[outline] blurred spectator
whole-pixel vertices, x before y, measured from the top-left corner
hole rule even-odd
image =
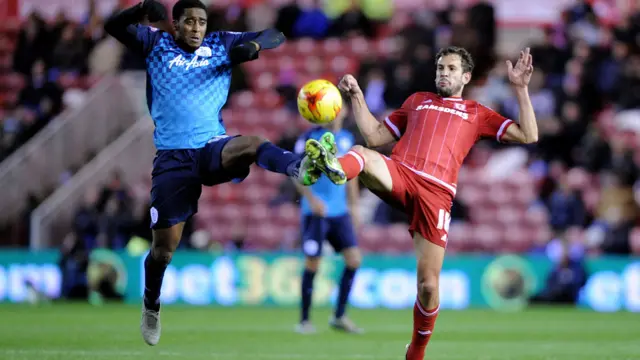
[[[63,91],[58,84],[52,81],[47,71],[43,60],[35,60],[33,67],[29,77],[27,77],[27,84],[20,92],[18,99],[19,105],[23,106],[35,112],[39,122],[34,126],[39,127],[44,126],[50,119],[61,111],[62,107],[62,97]]]
[[[111,176],[109,182],[102,188],[101,193],[97,201],[96,205],[97,209],[101,212],[105,210],[107,203],[111,198],[115,198],[120,201],[126,204],[130,201],[130,193],[128,189],[125,185],[122,180],[122,175],[120,171],[114,171]]]
[[[598,245],[601,250],[607,253],[630,254],[629,234],[639,215],[638,206],[635,202],[633,190],[632,186],[624,184],[618,175],[611,173],[606,173],[603,175],[602,188],[602,193],[596,210],[594,227],[600,228],[603,235],[594,245]]]
[[[289,0],[278,10],[275,24],[275,28],[282,32],[287,38],[292,39],[294,38],[294,26],[296,22],[302,11],[295,0]]]
[[[293,23],[292,36],[294,38],[308,37],[318,39],[324,38],[328,33],[330,22],[320,6],[320,0],[302,0],[298,2],[300,11],[294,23]]]
[[[98,233],[98,227],[99,213],[96,207],[98,196],[97,191],[91,187],[85,194],[83,202],[76,211],[73,222],[73,231],[78,240],[84,243],[86,248],[91,249],[95,247]]]
[[[98,246],[113,249],[122,249],[132,235],[135,224],[132,212],[127,202],[121,200],[115,196],[110,196],[102,213],[99,218],[98,227],[99,231],[97,239]]]
[[[86,74],[87,72],[87,52],[85,46],[84,40],[77,28],[74,24],[70,23],[63,28],[59,39],[51,54],[51,67],[63,73],[71,72],[77,74],[81,73]]]
[[[348,37],[360,35],[363,35],[368,38],[373,38],[375,35],[375,28],[373,22],[366,17],[359,5],[357,0],[350,0],[350,5],[340,16],[334,19],[328,31],[328,36],[341,37]]]
[[[580,290],[586,284],[587,274],[582,257],[571,257],[566,243],[562,244],[561,256],[555,267],[547,277],[545,286],[540,293],[537,294],[530,299],[532,303],[551,304],[576,304]]]
[[[617,99],[616,104],[620,110],[629,109],[636,109],[640,107],[640,55],[634,55],[629,56],[626,60],[625,63],[618,79],[618,84],[617,88],[618,90],[614,99]]]
[[[59,264],[62,275],[62,296],[67,299],[86,299],[88,295],[88,287],[86,274],[89,262],[89,252],[86,248],[84,243],[77,233],[71,232],[65,238],[62,244],[61,251],[61,258]]]
[[[48,32],[46,28],[46,22],[35,12],[29,15],[20,31],[17,44],[13,54],[13,69],[18,72],[28,76],[31,73],[33,65],[37,60],[46,56],[50,45]]]
[[[572,226],[577,226],[581,227],[585,225],[586,215],[586,210],[579,190],[575,188],[569,183],[568,174],[562,177],[558,187],[550,196],[548,205],[549,209],[550,224],[553,229],[557,231],[563,231]]]

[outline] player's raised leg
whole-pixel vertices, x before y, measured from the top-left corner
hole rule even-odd
[[[222,150],[221,159],[223,169],[247,169],[254,162],[262,168],[270,171],[280,173],[298,179],[301,184],[306,185],[310,185],[316,182],[320,175],[315,169],[315,164],[310,160],[308,156],[302,156],[289,152],[258,136],[237,136],[227,140]]]
[[[417,260],[417,286],[418,294],[413,311],[413,327],[412,340],[408,347],[406,357],[407,360],[423,360],[426,348],[434,329],[439,310],[439,277],[443,262],[445,253],[445,248],[427,240],[419,233],[415,232],[413,237]]]
[[[357,145],[350,149],[348,153],[337,159],[339,162],[348,180],[358,177],[365,187],[373,191],[382,192],[391,192],[393,187],[392,177],[384,158],[379,152]]]

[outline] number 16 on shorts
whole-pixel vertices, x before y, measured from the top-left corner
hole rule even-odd
[[[438,215],[438,221],[437,228],[438,230],[442,230],[446,233],[440,239],[446,243],[448,234],[451,218],[451,213],[443,209],[440,209]]]

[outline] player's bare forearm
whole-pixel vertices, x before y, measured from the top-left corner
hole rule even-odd
[[[520,57],[514,66],[510,60],[506,60],[508,77],[513,87],[519,106],[519,125],[509,125],[503,137],[504,141],[523,143],[528,144],[538,142],[538,129],[535,114],[528,91],[528,86],[530,82],[533,71],[533,62],[529,47],[524,50],[520,52]]]
[[[121,11],[113,15],[106,20],[104,27],[105,31],[122,43],[127,46],[135,46],[136,42],[135,30],[131,30],[130,26],[138,23],[143,20],[145,13],[141,3]]]
[[[395,141],[395,139],[388,129],[372,115],[367,105],[362,93],[358,94],[354,94],[351,98],[352,100],[352,108],[357,125],[366,142],[368,147],[376,147],[385,145]]]
[[[534,110],[528,91],[528,87],[516,87],[515,90],[516,97],[519,105],[519,126],[510,126],[505,135],[509,135],[509,131],[513,129],[515,140],[521,143],[530,144],[538,141],[538,130],[536,118]]]

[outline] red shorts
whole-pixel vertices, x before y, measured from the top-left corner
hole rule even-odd
[[[409,217],[409,231],[412,236],[417,232],[429,241],[439,246],[446,248],[452,203],[454,195],[446,189],[415,173],[405,166],[389,158],[383,156],[391,175],[393,184],[391,193],[374,191],[376,195],[389,204],[405,212]]]

